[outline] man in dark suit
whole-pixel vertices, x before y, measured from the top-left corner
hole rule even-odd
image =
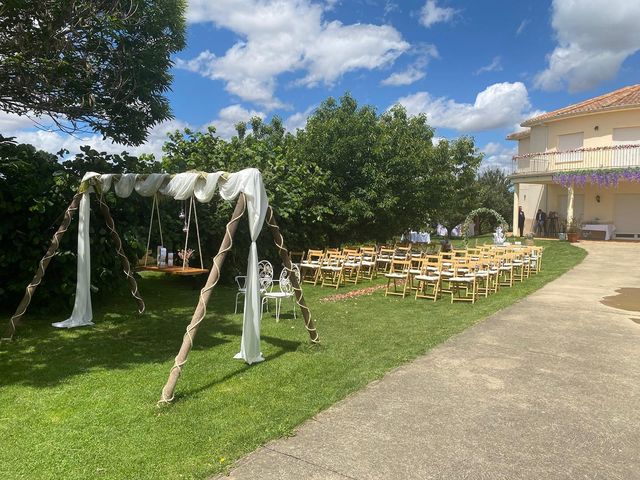
[[[546,222],[546,213],[540,209],[538,209],[535,220],[536,222],[535,232],[540,235],[542,236],[546,235],[546,230],[545,226]]]
[[[520,236],[520,237],[524,237],[523,233],[525,221],[525,215],[521,205],[518,208],[518,225]]]

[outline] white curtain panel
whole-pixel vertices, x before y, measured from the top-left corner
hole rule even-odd
[[[70,318],[60,322],[53,323],[52,326],[59,328],[69,328],[93,325],[92,320],[92,307],[90,293],[90,284],[91,280],[90,271],[91,267],[90,258],[90,239],[89,235],[90,223],[90,190],[84,192],[80,202],[79,209],[77,268],[77,279],[76,292],[73,311]]]
[[[258,271],[258,258],[256,242],[262,228],[268,207],[268,202],[261,174],[257,169],[246,169],[229,175],[228,180],[220,185],[220,193],[223,199],[228,200],[235,199],[241,192],[245,194],[251,239],[248,261],[243,326],[243,331],[240,352],[233,358],[242,359],[249,364],[264,361],[260,348],[260,334],[261,304]]]
[[[75,302],[71,317],[63,322],[52,324],[57,327],[68,328],[92,324],[92,313],[90,293],[90,284],[89,195],[93,190],[89,185],[94,184],[103,192],[107,192],[113,184],[117,196],[126,198],[134,191],[145,197],[153,196],[156,192],[169,196],[177,200],[185,200],[194,195],[199,202],[204,203],[211,201],[218,186],[222,198],[229,201],[235,200],[240,193],[244,193],[246,198],[251,240],[251,244],[249,252],[243,328],[240,351],[234,358],[242,359],[249,364],[264,361],[260,348],[260,297],[258,273],[258,258],[256,242],[264,222],[268,206],[268,202],[261,174],[258,169],[246,169],[239,172],[226,175],[222,172],[207,173],[201,172],[186,172],[175,175],[161,174],[140,175],[136,174],[107,174],[103,175],[93,172],[87,173],[83,178],[81,187],[86,189],[80,202],[79,215],[77,269],[78,270]]]

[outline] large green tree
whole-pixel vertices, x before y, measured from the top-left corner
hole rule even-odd
[[[513,192],[511,182],[507,174],[501,168],[490,168],[482,171],[479,175],[477,180],[478,196],[478,202],[480,206],[492,209],[496,211],[505,219],[509,221],[512,216]],[[495,219],[490,218],[479,219],[479,227],[483,230],[485,228],[494,228],[496,225]]]
[[[476,181],[477,171],[482,160],[482,155],[477,152],[472,137],[462,137],[454,140],[441,140],[435,148],[435,156],[440,169],[437,175],[440,198],[436,206],[436,213],[432,218],[445,226],[450,233],[454,227],[464,222],[468,213],[478,207],[478,187]]]
[[[171,54],[182,49],[185,43],[185,0],[6,0],[0,4],[0,109],[21,115],[48,116],[64,131],[73,131],[88,128],[121,143],[135,145],[143,143],[150,127],[172,117],[166,94],[171,84]]]

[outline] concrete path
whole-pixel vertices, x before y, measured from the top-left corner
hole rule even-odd
[[[582,264],[530,296],[469,329],[415,361],[392,372],[302,425],[295,437],[274,441],[242,459],[229,476],[233,479],[547,479],[640,479],[640,323],[640,312],[625,311],[602,305],[599,300],[621,287],[640,287],[640,244],[582,242],[589,255]]]

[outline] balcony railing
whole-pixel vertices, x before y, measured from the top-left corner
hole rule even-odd
[[[636,167],[640,167],[640,144],[590,148],[583,148],[569,151],[551,152],[543,152],[519,155],[513,156],[513,175],[521,175],[551,173],[566,171],[600,169],[610,169]]]

